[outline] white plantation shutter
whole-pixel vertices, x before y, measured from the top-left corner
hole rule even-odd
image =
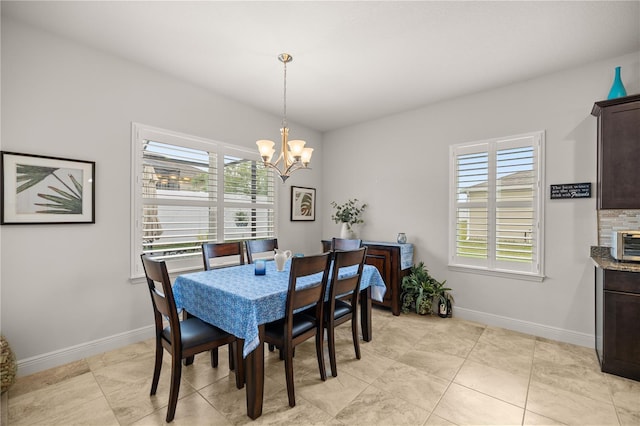
[[[142,252],[164,259],[189,257],[200,254],[200,246],[203,242],[216,241],[217,237],[216,187],[217,185],[216,154],[201,150],[192,149],[147,139],[141,140],[143,177],[142,182],[143,191],[142,196],[143,211],[142,230]]]
[[[262,162],[243,158],[242,153],[233,151],[224,155],[225,180],[223,196],[224,200],[224,241],[271,238],[275,237],[275,182],[272,172],[263,166]]]
[[[264,168],[256,152],[168,131],[135,124],[133,128],[132,155],[134,159],[132,190],[132,249],[131,270],[132,278],[143,275],[140,258],[142,252],[167,261],[170,271],[186,270],[202,267],[201,245],[206,242],[218,242],[275,237],[275,180],[272,172]]]
[[[544,132],[537,132],[528,134],[473,143],[451,146],[452,177],[451,224],[450,265],[495,271],[501,271],[542,276],[542,197],[541,193],[543,165],[541,159],[544,143]]]
[[[487,242],[489,235],[489,216],[488,211],[489,207],[488,198],[489,159],[485,144],[468,149],[460,149],[456,159],[456,208],[455,215],[456,219],[455,244],[457,256],[465,257],[473,264],[484,264],[488,255]],[[480,244],[471,244],[474,242],[480,242]]]

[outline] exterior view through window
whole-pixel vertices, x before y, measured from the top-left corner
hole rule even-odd
[[[239,241],[249,239],[269,238],[275,236],[275,183],[273,173],[264,167],[257,154],[246,149],[134,124],[134,180],[132,193],[136,194],[133,201],[135,215],[133,226],[135,230],[132,243],[132,276],[142,276],[139,253],[148,253],[167,261],[170,270],[183,270],[201,267],[201,244],[207,242]]]

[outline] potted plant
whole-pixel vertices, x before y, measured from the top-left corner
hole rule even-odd
[[[345,203],[340,205],[333,201],[330,203],[336,210],[332,216],[332,219],[337,223],[342,223],[341,238],[354,238],[355,236],[353,225],[365,223],[361,217],[368,204],[360,204],[358,199],[350,199]]]
[[[430,275],[423,262],[412,266],[409,274],[403,278],[401,288],[402,286],[401,302],[402,300],[402,312],[406,313],[413,311],[421,315],[431,314],[434,302],[436,301],[440,302],[445,297],[445,307],[448,296],[449,288],[443,287],[446,281],[440,282]]]
[[[237,227],[244,227],[248,226],[248,214],[244,211],[236,211],[235,216],[235,223]]]

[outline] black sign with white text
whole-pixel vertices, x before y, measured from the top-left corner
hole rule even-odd
[[[587,198],[591,198],[591,183],[574,183],[570,184],[562,184],[550,185],[550,199],[566,199]]]

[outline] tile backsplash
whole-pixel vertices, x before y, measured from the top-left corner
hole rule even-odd
[[[598,210],[598,246],[611,247],[611,235],[613,231],[626,230],[640,230],[640,210],[619,210]]]

